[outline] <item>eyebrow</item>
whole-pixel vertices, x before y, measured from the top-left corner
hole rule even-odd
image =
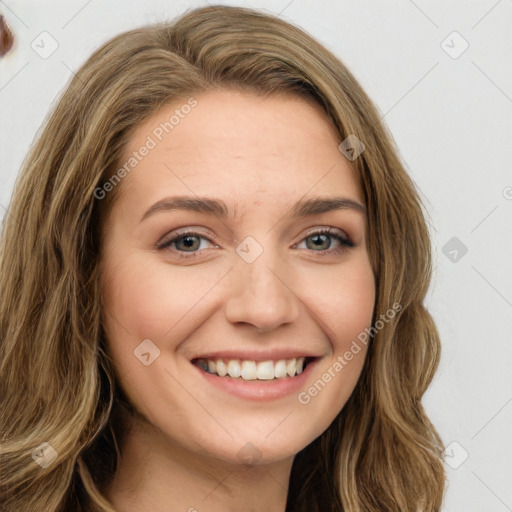
[[[196,197],[180,196],[178,197],[171,197],[162,199],[151,206],[143,215],[140,222],[158,212],[177,210],[184,210],[196,212],[213,214],[225,220],[230,215],[226,204],[222,201],[217,199],[205,197]],[[365,214],[366,210],[365,206],[359,202],[345,197],[329,197],[325,198],[319,197],[298,201],[292,208],[291,215],[296,218],[325,213],[332,211],[343,210],[350,210]]]

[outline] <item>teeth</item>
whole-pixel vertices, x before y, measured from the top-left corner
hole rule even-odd
[[[296,360],[295,358],[286,361],[286,366],[287,374],[291,377],[295,375],[296,371]]]
[[[244,380],[270,380],[296,376],[302,373],[304,368],[305,357],[286,360],[271,361],[271,360],[258,362],[250,360],[230,360],[226,362],[221,359],[215,360],[198,359],[196,365],[205,371],[212,374],[216,374],[222,377],[228,376],[231,378],[240,378]]]
[[[283,378],[287,376],[287,374],[286,361],[282,360],[280,360],[275,363],[274,368],[274,374],[275,378]]]
[[[257,364],[257,378],[260,380],[269,380],[274,379],[274,365],[272,361],[264,361],[266,362],[261,362]]]
[[[257,371],[257,366],[255,361],[243,361],[241,367],[241,373],[242,379],[247,380],[254,380],[258,378]]]
[[[227,371],[230,377],[235,378],[236,378],[240,377],[241,373],[241,369],[239,361],[231,360],[228,363],[227,367]]]
[[[227,368],[223,361],[221,360],[217,360],[216,365],[216,371],[219,376],[223,377],[227,375]]]

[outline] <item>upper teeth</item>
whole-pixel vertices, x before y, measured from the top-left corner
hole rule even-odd
[[[274,361],[270,360],[258,362],[251,360],[231,360],[225,361],[221,359],[214,360],[206,359],[200,359],[195,363],[204,370],[210,373],[218,375],[222,377],[227,376],[234,378],[241,378],[244,380],[270,380],[276,378],[292,377],[302,373],[304,365],[305,357],[281,360]]]

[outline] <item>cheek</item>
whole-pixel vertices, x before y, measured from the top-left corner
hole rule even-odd
[[[203,289],[208,285],[204,273],[200,275],[192,272],[184,273],[173,271],[169,266],[155,262],[147,262],[148,257],[134,257],[125,260],[115,270],[115,274],[106,282],[105,291],[105,304],[110,315],[119,320],[124,319],[127,329],[135,336],[142,336],[160,338],[180,320],[200,298],[203,293]]]
[[[310,291],[307,296],[308,306],[324,329],[330,340],[334,354],[345,351],[347,346],[350,346],[352,340],[357,338],[357,335],[371,324],[375,301],[375,282],[373,272],[367,258],[359,258],[348,265],[337,268],[335,272],[326,272],[314,275],[314,280],[304,284]]]
[[[353,391],[361,374],[367,351],[367,344],[361,341],[361,333],[371,326],[375,300],[375,284],[373,272],[367,257],[352,261],[351,265],[341,266],[334,272],[317,275],[315,281],[316,287],[308,286],[313,292],[308,295],[308,306],[323,329],[330,342],[331,354],[319,363],[314,381],[298,395],[298,401],[309,413],[304,422],[319,435],[332,421],[346,403]]]
[[[115,360],[124,366],[134,364],[133,351],[143,340],[150,339],[163,350],[164,339],[167,348],[176,340],[185,339],[196,315],[201,312],[207,302],[204,295],[222,279],[225,272],[221,268],[211,272],[193,271],[189,268],[179,268],[164,264],[160,261],[151,261],[145,253],[126,255],[121,261],[114,253],[110,263],[111,272],[105,274],[103,285],[103,302],[105,309],[104,320],[109,348]]]

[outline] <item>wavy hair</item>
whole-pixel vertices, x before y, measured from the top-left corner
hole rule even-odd
[[[232,88],[261,95],[298,94],[312,99],[324,107],[341,140],[354,133],[367,148],[353,163],[360,175],[368,212],[368,247],[376,282],[375,322],[398,301],[403,309],[370,340],[366,361],[353,394],[329,428],[294,458],[286,512],[439,512],[444,492],[443,443],[420,403],[440,361],[440,340],[434,323],[423,303],[431,278],[431,244],[419,194],[404,168],[391,135],[381,121],[377,109],[342,62],[303,30],[275,17],[247,8],[216,6],[189,11],[172,23],[160,23],[125,32],[98,48],[71,80],[25,160],[3,223],[0,251],[1,435],[2,445],[0,503],[6,512],[115,511],[103,493],[115,471],[119,455],[116,442],[118,402],[121,398],[105,348],[99,268],[101,249],[101,225],[122,189],[122,182],[101,202],[94,193],[114,175],[124,148],[137,126],[163,106],[208,90]],[[46,441],[56,451],[57,459],[45,470],[33,461],[34,450]]]

